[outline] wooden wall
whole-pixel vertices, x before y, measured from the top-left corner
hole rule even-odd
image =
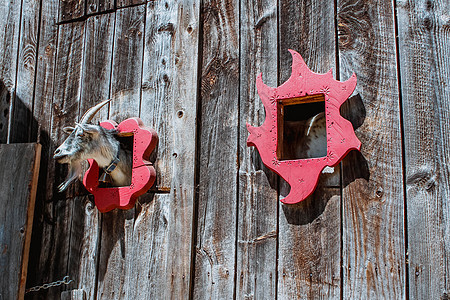
[[[256,0],[252,1],[184,0],[147,1],[143,0],[2,0],[0,8],[0,143],[41,142],[43,148],[28,275],[27,287],[59,280],[68,274],[74,283],[27,294],[28,299],[58,299],[64,290],[64,298],[82,294],[88,299],[446,299],[450,291],[450,137],[450,9],[448,1],[402,0],[388,2],[353,0]],[[262,72],[264,82],[273,87],[282,84],[290,75],[291,58],[288,49],[299,51],[312,71],[324,73],[333,67],[335,79],[346,80],[354,71],[359,79],[355,93],[340,110],[351,121],[362,144],[361,152],[351,152],[333,174],[322,178],[314,195],[297,205],[281,205],[279,199],[286,195],[287,184],[262,165],[257,150],[246,147],[247,131],[244,124],[261,125],[265,114],[255,86],[256,75]],[[78,183],[63,194],[55,190],[68,171],[52,160],[52,152],[65,137],[61,127],[76,122],[87,108],[108,97],[113,99],[108,109],[104,109],[95,120],[113,119],[118,122],[136,115],[158,132],[160,139],[156,154],[157,184],[130,210],[99,214],[87,192]]]

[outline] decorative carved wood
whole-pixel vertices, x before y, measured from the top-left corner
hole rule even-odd
[[[99,124],[106,129],[117,129],[120,136],[133,136],[133,155],[132,178],[130,186],[103,188],[99,188],[99,168],[96,162],[90,158],[89,162],[90,166],[83,179],[83,183],[88,191],[94,195],[96,205],[99,211],[103,213],[111,210],[115,208],[125,209],[129,209],[133,207],[137,198],[148,190],[153,184],[156,177],[156,173],[152,163],[148,161],[150,155],[156,146],[158,139],[157,133],[153,129],[145,127],[140,118],[131,118],[122,122],[118,125],[113,121],[109,120]]]
[[[294,204],[306,199],[314,190],[317,184],[320,173],[327,166],[333,167],[338,164],[347,153],[353,149],[360,150],[361,143],[357,138],[351,123],[340,115],[339,108],[345,102],[355,89],[357,80],[355,73],[345,82],[336,81],[332,75],[332,70],[325,74],[318,74],[313,72],[308,68],[300,54],[290,49],[293,59],[291,77],[279,87],[271,88],[263,83],[261,73],[257,79],[257,85],[258,93],[265,108],[266,118],[262,126],[258,127],[253,127],[247,124],[247,128],[250,134],[247,141],[247,146],[255,146],[258,150],[264,164],[279,175],[291,185],[290,193],[281,201],[286,204]],[[327,138],[327,155],[323,157],[302,159],[294,159],[280,160],[280,133],[279,122],[281,108],[287,104],[308,103],[318,101],[319,96],[325,99],[326,130]]]

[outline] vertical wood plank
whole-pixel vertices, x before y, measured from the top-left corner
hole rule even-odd
[[[280,205],[279,226],[278,297],[282,299],[340,299],[340,264],[341,258],[340,241],[341,233],[340,229],[341,215],[340,190],[334,187],[339,176],[339,167],[335,167],[334,181],[331,175],[321,174],[318,185],[312,196],[295,205]],[[306,63],[311,70],[318,73],[325,73],[331,68],[335,68],[336,57],[335,38],[334,1],[304,1],[300,4],[296,1],[280,1],[280,25],[279,29],[280,39],[280,84],[286,81],[291,75],[292,60],[288,49],[297,50],[303,57]],[[282,180],[281,189],[281,197],[286,194],[287,184]]]
[[[108,11],[112,10],[116,7],[115,6],[114,0],[86,0],[86,14],[89,15]]]
[[[198,139],[199,143],[199,170],[198,223],[196,248],[194,290],[192,295],[196,299],[224,299],[231,298],[234,294],[237,207],[238,136],[239,116],[238,108],[239,90],[239,1],[204,1],[202,9],[203,23],[202,46],[201,111],[200,127]]]
[[[278,77],[277,62],[278,47],[277,38],[277,1],[272,0],[264,1],[241,1],[240,31],[241,35],[240,52],[240,101],[239,158],[240,162],[239,173],[239,205],[236,283],[236,299],[276,299],[277,247],[277,208],[278,204],[277,189],[277,176],[263,165],[256,149],[247,147],[246,142],[248,134],[245,124],[248,123],[257,126],[261,125],[264,119],[264,107],[258,95],[256,88],[256,77],[262,71],[265,83],[271,86],[276,86]]]
[[[73,199],[73,206],[68,268],[72,278],[77,284],[77,288],[83,292],[85,298],[89,300],[96,299],[97,270],[100,252],[101,224],[101,215],[96,208],[92,198],[84,196]],[[111,82],[111,74],[115,13],[90,17],[86,22],[86,28],[84,50],[84,58],[82,74],[80,109],[79,118],[91,107],[109,97]],[[93,121],[107,120],[108,109],[103,109],[97,113]]]
[[[405,298],[405,254],[404,231],[404,205],[399,102],[393,4],[388,2],[380,3],[375,1],[342,0],[338,2],[339,44],[339,52],[341,79],[346,80],[355,71],[358,81],[355,93],[361,97],[366,111],[365,122],[355,131],[362,144],[361,154],[354,152],[343,160],[343,289],[343,299],[365,298],[370,299],[378,298],[395,299]]]
[[[448,12],[450,8],[448,1],[398,1],[398,28],[402,97],[404,122],[407,201],[407,211],[409,278],[409,295],[411,299],[447,299],[450,292],[450,230],[449,179],[450,175],[449,162],[450,154],[448,148],[450,141],[448,134],[450,130],[450,93],[449,89],[450,83],[450,37],[448,33],[449,23]]]
[[[0,185],[2,188],[2,192],[0,196],[0,205],[2,208],[0,215],[0,246],[2,250],[0,252],[0,268],[3,274],[0,280],[0,298],[5,299],[23,299],[25,291],[26,277],[34,210],[37,181],[37,177],[39,172],[40,154],[40,144],[27,144],[0,145],[0,162],[3,167],[0,176]],[[14,173],[9,171],[14,169]]]
[[[80,289],[76,289],[76,290],[65,291],[61,293],[61,300],[86,300],[86,294],[84,290]]]
[[[116,2],[117,8],[121,8],[130,6],[137,5],[145,3],[145,0],[116,0]]]
[[[0,142],[5,143],[8,141],[10,116],[10,107],[14,97],[16,80],[17,61],[21,15],[21,0],[15,0],[13,1],[7,1],[1,5],[0,10],[0,28],[3,28],[0,31],[0,113]]]
[[[144,46],[143,39],[145,12],[145,6],[136,6],[116,11],[112,72],[110,94],[113,99],[110,106],[110,119],[120,122],[129,117],[137,116],[139,112],[143,50]],[[103,214],[101,233],[101,247],[99,260],[98,283],[97,299],[126,299],[127,289],[136,278],[130,276],[132,272],[133,262],[140,253],[136,253],[135,240],[135,216],[136,212],[134,208],[126,211],[118,210]]]
[[[83,17],[85,14],[85,0],[60,0],[59,15],[59,22],[64,22]]]
[[[40,20],[39,18],[40,2],[36,0],[27,0],[22,2],[22,15],[20,32],[21,32],[19,47],[17,71],[17,84],[13,107],[13,112],[11,118],[10,143],[20,143],[29,142],[31,135],[31,130],[33,121],[32,116],[34,93],[35,74],[37,59],[38,36]]]
[[[140,97],[140,91],[142,71],[143,45],[143,38],[145,14],[145,6],[137,6],[129,8],[117,10],[116,15],[116,19],[114,43],[111,94],[112,101],[110,105],[110,119],[120,122],[127,118],[139,115]]]
[[[134,251],[141,253],[140,258],[134,261],[132,278],[137,278],[136,282],[131,282],[128,288],[127,298],[144,299],[189,299],[190,272],[192,255],[192,228],[194,212],[194,188],[197,85],[198,50],[199,1],[166,1],[164,2],[148,2],[147,7],[141,110],[141,118],[145,124],[155,129],[160,137],[156,156],[157,190],[170,193],[146,197],[140,201],[142,205],[136,218],[134,235],[135,243]]]
[[[68,124],[74,124],[78,119],[79,102],[81,91],[81,86],[85,24],[81,22],[60,25],[58,36],[57,51],[55,69],[51,131],[50,137],[51,141],[49,152],[50,157],[57,146],[66,138],[66,134],[61,129]],[[58,164],[50,158],[46,176],[47,180],[46,201],[51,201],[50,211],[43,229],[41,249],[39,260],[39,270],[42,276],[37,284],[59,280],[68,274],[68,268],[70,247],[70,238],[73,210],[73,196],[78,192],[76,186],[63,193],[58,192],[56,186],[65,179],[67,172],[67,166]],[[39,292],[49,299],[59,297],[63,287],[45,290]]]
[[[51,218],[52,212],[52,204],[47,194],[52,188],[47,186],[48,184],[53,186],[53,182],[47,179],[49,172],[48,168],[51,150],[54,146],[50,137],[52,118],[52,104],[54,81],[55,62],[57,51],[58,31],[58,27],[53,25],[58,21],[58,12],[59,0],[54,0],[50,1],[43,1],[41,9],[40,32],[39,43],[37,57],[35,91],[35,98],[33,110],[33,115],[36,122],[32,122],[31,140],[38,141],[42,146],[41,164],[37,194],[35,213],[31,246],[32,255],[30,257],[28,277],[27,283],[29,287],[38,285],[48,281],[49,278],[48,269],[45,265],[51,241],[51,233],[53,229],[53,225],[46,222]]]

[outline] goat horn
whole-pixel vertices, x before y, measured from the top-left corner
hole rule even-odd
[[[82,117],[80,121],[80,124],[84,124],[88,123],[92,120],[94,116],[101,108],[112,100],[113,99],[108,99],[96,105],[88,110]]]

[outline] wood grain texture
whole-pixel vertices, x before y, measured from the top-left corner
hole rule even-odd
[[[130,6],[142,4],[146,2],[145,0],[116,0],[117,9],[118,8],[126,7]]]
[[[86,294],[84,290],[80,289],[76,289],[76,290],[65,291],[61,293],[61,300],[86,300]]]
[[[87,0],[60,0],[59,15],[59,22],[63,22],[68,21],[75,19],[82,18],[85,14],[85,1]]]
[[[450,175],[449,162],[450,154],[448,148],[450,141],[449,137],[450,101],[450,38],[449,31],[450,21],[448,14],[450,7],[448,1],[398,1],[398,32],[404,127],[407,197],[407,211],[409,278],[409,295],[411,299],[447,299],[450,291],[450,228],[449,179]]]
[[[339,184],[339,167],[333,176],[321,174],[318,185],[313,195],[295,205],[280,205],[279,227],[278,297],[282,299],[338,299],[340,295],[340,263],[341,259],[340,240],[341,206]],[[280,1],[280,25],[279,29],[280,51],[280,85],[291,76],[291,68],[292,60],[288,49],[294,49],[300,53],[311,70],[318,73],[325,73],[331,68],[335,68],[335,53],[334,1],[309,1],[303,2],[299,5],[297,1]],[[287,194],[287,185],[283,180],[280,187],[281,198]]]
[[[0,175],[0,185],[2,188],[2,192],[0,196],[0,203],[2,210],[0,217],[0,268],[2,271],[2,276],[0,280],[0,298],[5,299],[23,299],[24,295],[27,275],[27,268],[29,253],[37,183],[37,179],[39,171],[41,145],[32,143],[33,144],[22,144],[0,145],[0,163],[2,166],[2,171]],[[9,171],[14,169],[14,173]]]
[[[89,15],[113,10],[115,7],[115,1],[113,0],[85,0],[86,2],[86,14]]]
[[[355,94],[360,94],[366,113],[365,121],[355,132],[362,143],[361,154],[354,152],[343,160],[343,299],[374,298],[399,299],[405,298],[405,251],[404,228],[404,204],[399,100],[396,55],[395,35],[392,3],[380,3],[373,1],[346,0],[338,2],[338,21],[340,33],[339,52],[341,80],[346,80],[354,71],[358,79]]]
[[[195,270],[193,297],[197,299],[228,299],[233,297],[234,292],[236,237],[237,192],[238,158],[238,132],[239,116],[238,112],[239,86],[239,3],[234,1],[213,1],[204,1],[202,9],[203,21],[202,47],[201,112],[200,126],[198,139],[199,143],[199,170],[198,223],[196,247]]]
[[[22,143],[30,141],[32,125],[32,118],[34,94],[34,88],[37,59],[38,36],[40,20],[39,21],[40,2],[35,0],[30,0],[22,2],[22,12],[19,47],[17,71],[17,84],[13,106],[13,113],[11,117],[10,140],[11,143]]]
[[[115,13],[93,16],[86,20],[86,41],[84,47],[84,56],[82,80],[82,87],[80,105],[79,118],[90,108],[104,100],[110,98],[111,77],[111,73],[113,54],[114,28],[115,22]],[[108,105],[97,113],[92,121],[93,124],[103,121],[108,120]]]
[[[116,13],[111,84],[110,93],[112,100],[110,107],[110,118],[118,123],[130,117],[138,116],[141,97],[140,93],[143,50],[144,46],[143,39],[145,12],[145,7],[137,6],[119,10]],[[124,211],[118,209],[102,215],[100,251],[97,283],[98,281],[97,299],[127,299],[130,288],[136,278],[136,274],[134,270],[136,257],[142,253],[135,252],[141,248],[138,244],[140,240],[135,228],[136,218],[136,208]],[[138,200],[136,206],[140,205]]]
[[[240,32],[240,106],[239,149],[239,199],[237,243],[236,299],[275,299],[276,295],[277,251],[277,210],[278,205],[277,188],[277,176],[263,165],[256,149],[247,147],[246,142],[248,134],[245,124],[249,123],[253,126],[261,125],[265,117],[264,108],[256,89],[256,77],[262,71],[265,83],[271,86],[277,85],[277,56],[278,52],[277,41],[277,1],[270,0],[264,1],[241,1]]]
[[[29,287],[41,284],[48,279],[54,279],[47,276],[43,270],[47,270],[47,257],[50,253],[45,251],[50,247],[51,240],[51,236],[44,238],[44,232],[50,234],[53,229],[53,225],[46,222],[51,218],[53,207],[50,197],[52,193],[51,188],[47,190],[47,184],[54,184],[48,180],[48,169],[50,158],[50,154],[54,146],[50,136],[52,120],[52,105],[54,81],[55,62],[57,51],[58,31],[58,27],[53,25],[57,22],[59,1],[53,0],[51,1],[43,1],[41,9],[40,32],[37,56],[35,91],[35,101],[33,109],[32,135],[30,140],[38,141],[42,146],[41,164],[37,194],[35,214],[31,247],[33,253],[30,257],[28,277],[27,283]],[[33,296],[35,296],[30,294],[26,298]]]
[[[0,6],[0,28],[3,28],[0,31],[0,113],[0,143],[6,143],[9,138],[9,125],[11,116],[10,112],[11,108],[11,102],[13,101],[16,85],[17,56],[18,52],[20,26],[21,6],[22,1],[17,0],[13,1],[7,1]]]
[[[110,119],[119,123],[127,118],[136,116],[139,114],[141,78],[142,74],[143,44],[145,12],[145,6],[137,6],[124,9],[121,9],[116,12],[116,21],[114,39],[113,60],[111,84],[111,98],[113,99],[110,105]]]
[[[156,194],[150,204],[145,199],[136,220],[135,228],[141,238],[149,240],[146,251],[141,251],[152,255],[143,255],[141,260],[135,260],[136,268],[146,268],[137,273],[138,280],[129,289],[138,294],[129,294],[139,299],[139,295],[147,299],[188,299],[190,289],[192,250],[192,228],[194,212],[194,173],[195,169],[197,80],[199,23],[200,6],[198,1],[167,1],[165,2],[148,2],[147,7],[141,110],[140,116],[144,123],[157,131],[159,138],[158,150],[156,154],[157,184],[156,190],[170,191],[170,194]],[[137,289],[137,285],[144,283],[148,285]],[[145,219],[151,219],[151,227]]]
[[[49,154],[49,161],[46,176],[47,180],[45,201],[49,203],[48,212],[51,217],[47,216],[42,233],[42,239],[39,266],[40,278],[36,278],[37,284],[59,280],[68,274],[70,243],[70,237],[73,209],[73,196],[79,193],[80,184],[70,187],[64,194],[57,191],[56,186],[65,179],[67,172],[67,165],[57,164],[51,157],[52,153],[61,142],[66,138],[66,134],[61,129],[68,124],[74,124],[78,119],[79,102],[81,91],[81,84],[85,27],[84,22],[76,22],[60,26],[58,34],[57,53],[55,64],[55,75],[54,79],[52,117]],[[66,287],[60,287],[39,292],[49,299],[60,297],[60,293]]]

